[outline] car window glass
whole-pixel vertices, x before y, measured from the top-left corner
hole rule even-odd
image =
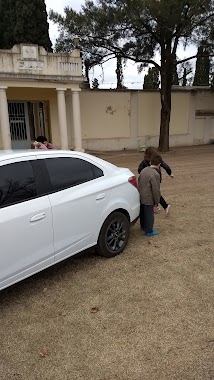
[[[104,175],[102,170],[96,166],[94,165],[92,165],[94,174],[94,177],[97,178],[102,177]]]
[[[55,191],[64,189],[70,187],[72,187],[85,182],[95,179],[98,175],[96,176],[93,170],[94,165],[84,160],[77,158],[62,157],[58,158],[51,158],[45,160],[47,168],[50,178],[52,186]]]
[[[29,200],[37,196],[37,191],[36,186],[33,169],[30,161],[25,161],[23,162],[19,162],[5,165],[0,167],[0,207],[5,207],[17,203]]]

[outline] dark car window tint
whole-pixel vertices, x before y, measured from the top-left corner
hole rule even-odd
[[[91,166],[93,166],[93,170],[95,178],[98,178],[103,176],[104,175],[102,170],[99,168],[93,165]]]
[[[25,161],[6,165],[0,167],[0,207],[5,207],[17,203],[29,200],[37,196],[37,192],[33,169],[30,161]]]
[[[64,157],[65,158],[53,158],[45,160],[47,168],[50,178],[52,186],[55,191],[64,189],[66,188],[75,186],[82,183],[87,182],[96,178],[97,178],[94,173],[92,164],[88,162],[81,159]]]

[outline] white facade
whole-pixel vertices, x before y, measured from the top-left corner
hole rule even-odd
[[[52,140],[52,128],[58,126],[59,133],[55,142],[58,148],[69,149],[68,132],[68,123],[67,114],[73,103],[75,106],[72,111],[73,116],[74,140],[73,149],[82,150],[81,123],[81,117],[79,97],[80,86],[85,80],[82,75],[82,62],[79,49],[76,49],[69,54],[48,53],[44,48],[36,45],[20,44],[22,45],[16,45],[10,50],[0,50],[0,132],[1,148],[5,149],[16,148],[30,148],[32,142],[38,134],[46,134]],[[51,100],[54,107],[57,102],[57,119],[52,115]],[[29,112],[34,120],[30,129],[29,122]],[[44,103],[48,103],[48,110],[45,115],[44,107]],[[66,100],[68,93],[71,98],[69,104]],[[47,121],[48,117],[52,119],[48,126]],[[25,109],[24,115],[21,109]],[[8,102],[12,105],[8,107]]]

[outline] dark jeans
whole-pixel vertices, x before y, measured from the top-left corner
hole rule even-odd
[[[144,230],[145,230],[145,234],[147,234],[153,231],[154,219],[154,214],[153,207],[154,206],[141,204],[140,209],[140,221],[141,229]]]
[[[160,199],[160,203],[164,210],[168,207],[168,205],[163,197],[161,195]]]

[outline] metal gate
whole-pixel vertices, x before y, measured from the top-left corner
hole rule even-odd
[[[9,117],[11,136],[12,144],[12,148],[15,149],[30,149],[31,147],[31,142],[30,133],[29,122],[28,111],[27,102],[9,102],[8,105]]]

